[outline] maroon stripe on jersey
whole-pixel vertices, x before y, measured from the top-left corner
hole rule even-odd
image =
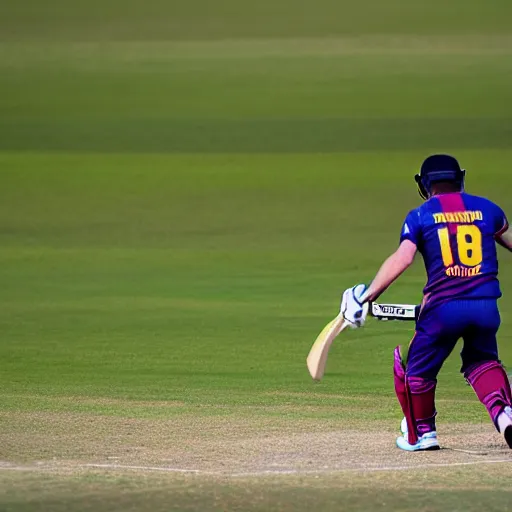
[[[460,193],[450,193],[448,194],[442,194],[435,197],[440,201],[441,208],[443,213],[447,213],[462,212],[466,211],[466,208]],[[448,223],[449,230],[450,234],[455,234],[458,226],[454,223]]]

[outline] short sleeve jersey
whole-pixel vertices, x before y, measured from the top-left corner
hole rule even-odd
[[[502,209],[488,199],[463,193],[450,193],[434,196],[419,207],[408,214],[402,228],[401,241],[410,240],[416,245],[424,260],[428,279],[424,292],[428,302],[433,303],[454,298],[499,298],[501,294],[498,278],[498,265],[496,239],[508,229],[508,221]]]

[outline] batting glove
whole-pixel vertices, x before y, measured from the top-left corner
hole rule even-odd
[[[356,329],[364,325],[369,308],[369,304],[366,302],[363,303],[363,299],[367,288],[363,283],[346,290],[343,294],[340,311],[343,315],[345,320],[349,322],[351,328]]]

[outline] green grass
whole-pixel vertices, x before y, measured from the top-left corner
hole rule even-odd
[[[16,475],[9,477],[11,488],[6,495],[6,512],[17,510],[20,502],[29,504],[27,510],[36,511],[51,510],[57,512],[69,510],[70,504],[76,510],[81,512],[105,509],[112,511],[128,511],[151,510],[159,512],[174,510],[186,511],[213,510],[246,511],[249,503],[250,510],[257,512],[272,510],[309,510],[313,509],[334,510],[342,506],[344,510],[365,511],[372,509],[388,510],[387,506],[394,502],[396,511],[417,510],[424,512],[443,510],[458,511],[479,511],[483,507],[492,512],[502,510],[508,506],[511,496],[506,477],[491,469],[485,474],[478,477],[472,476],[464,469],[456,469],[439,477],[429,472],[413,472],[408,475],[403,473],[397,474],[391,484],[385,486],[379,476],[358,476],[349,484],[341,478],[330,478],[305,482],[295,478],[265,479],[256,485],[244,479],[233,482],[198,481],[196,477],[172,479],[153,475],[152,480],[158,484],[157,488],[148,488],[148,481],[143,477],[130,475],[122,478],[95,474],[75,477],[64,476],[57,480],[48,475],[43,480],[30,481],[27,492],[27,480]],[[459,487],[461,480],[466,480],[466,484],[457,490],[446,490],[446,486]],[[438,487],[435,492],[421,487],[426,484]],[[491,491],[490,487],[498,484],[502,485],[501,491]],[[368,484],[377,492],[367,493]],[[19,493],[21,487],[25,493],[22,499]],[[118,493],[113,498],[112,488]],[[178,506],[176,500],[186,504]]]
[[[412,0],[406,3],[396,0],[381,2],[373,0],[324,0],[295,2],[288,0],[251,2],[247,0],[218,0],[211,2],[200,0],[176,0],[170,3],[163,0],[131,0],[120,3],[116,0],[81,0],[71,4],[65,0],[50,0],[43,3],[36,0],[24,0],[6,3],[0,7],[0,40],[114,40],[203,40],[252,37],[275,38],[304,36],[311,37],[345,34],[427,34],[442,35],[455,33],[496,35],[509,32],[509,20],[512,13],[508,0],[475,1],[451,0],[448,4],[440,0],[434,0],[426,4],[421,0]]]
[[[237,443],[309,433],[367,431],[390,435],[401,416],[393,394],[391,372],[392,348],[411,339],[411,325],[369,322],[365,329],[344,334],[332,348],[325,380],[313,384],[307,373],[304,359],[316,335],[337,312],[340,291],[357,282],[369,282],[383,259],[397,246],[399,230],[406,213],[420,203],[411,177],[429,151],[453,152],[468,170],[468,191],[488,195],[509,211],[512,155],[512,39],[509,27],[510,2],[375,2],[206,2],[36,2],[25,0],[0,6],[0,377],[0,462],[101,461],[110,452],[150,463],[146,441],[172,453],[183,445],[202,453],[195,465],[226,456],[226,465],[237,461],[228,444],[209,450],[208,441],[233,435],[234,454],[246,453]],[[496,471],[490,482],[484,465],[457,474],[451,489],[442,488],[447,474],[432,469],[432,480],[399,488],[400,474],[369,478],[297,476],[266,488],[266,481],[243,484],[198,478],[190,488],[179,479],[162,480],[149,475],[115,483],[104,475],[8,475],[0,486],[0,508],[7,510],[73,510],[129,508],[159,510],[173,496],[181,510],[285,510],[338,509],[341,501],[350,509],[412,510],[453,510],[461,502],[468,511],[485,498],[488,510],[501,509],[510,499]],[[486,413],[460,375],[457,353],[452,355],[439,377],[440,428],[489,423]],[[510,298],[512,271],[501,251],[503,288],[501,346],[503,362],[512,364]],[[384,297],[390,301],[419,302],[425,279],[420,261]],[[154,499],[144,503],[142,490],[152,489]],[[411,460],[392,455],[392,463],[407,465]],[[439,490],[434,500],[424,490]]]
[[[407,169],[413,155],[391,155],[392,166],[380,166],[387,180],[362,184],[366,169],[376,169],[385,155],[272,156],[67,156],[3,155],[4,174],[1,205],[2,331],[7,334],[1,349],[5,376],[4,391],[127,396],[131,398],[201,400],[201,396],[220,404],[242,401],[260,403],[258,393],[272,390],[307,391],[312,388],[304,366],[304,357],[317,332],[336,312],[339,290],[357,280],[368,281],[382,259],[393,249],[404,211],[417,203]],[[330,374],[316,389],[354,394],[391,395],[389,364],[391,350],[396,343],[407,343],[411,327],[371,323],[365,331],[347,334],[346,340],[334,349]],[[424,272],[419,264],[387,295],[390,300],[419,301]],[[453,361],[445,390],[457,395],[465,390]],[[505,168],[509,152],[487,152],[484,159],[496,161],[495,169]],[[474,187],[488,178],[475,172],[472,181]],[[408,198],[397,204],[389,189]],[[468,153],[466,160],[483,158],[482,153]],[[505,290],[511,274],[504,265]],[[364,214],[352,215],[363,204]]]
[[[301,40],[281,46],[280,42],[176,44],[126,43],[61,45],[49,44],[4,44],[0,66],[0,149],[9,150],[102,152],[273,153],[306,153],[354,151],[416,150],[422,156],[426,150],[509,148],[511,136],[512,108],[508,100],[512,83],[512,39],[484,43],[476,36],[457,39],[425,40],[381,38],[321,40],[317,43]],[[404,52],[403,45],[413,48]]]

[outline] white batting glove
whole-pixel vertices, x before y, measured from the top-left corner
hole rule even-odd
[[[356,329],[364,325],[369,308],[368,302],[363,303],[363,299],[367,288],[363,283],[346,290],[343,294],[342,301],[340,310],[343,315],[345,320],[349,322],[351,328]]]

